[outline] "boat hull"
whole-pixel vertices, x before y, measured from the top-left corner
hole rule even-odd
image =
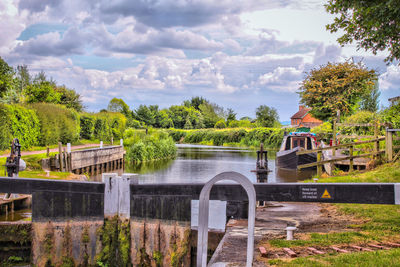
[[[317,154],[315,153],[304,154],[300,155],[296,155],[296,154],[299,150],[299,146],[290,150],[286,150],[277,152],[276,159],[276,164],[278,168],[280,168],[296,170],[299,165],[307,164],[309,163],[313,163],[317,161]],[[316,167],[310,167],[308,168],[304,168],[308,170],[312,169],[316,169]]]

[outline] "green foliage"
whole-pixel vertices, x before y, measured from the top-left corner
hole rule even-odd
[[[122,138],[126,127],[126,118],[123,114],[116,112],[100,112],[92,115],[95,120],[93,133],[95,138],[101,140],[111,140],[111,136],[116,140]]]
[[[13,79],[14,71],[12,67],[11,67],[0,57],[0,96],[3,96],[5,92],[15,85],[13,83]]]
[[[84,114],[86,115],[80,115],[80,129],[81,127],[80,133],[80,137],[84,139],[88,139],[89,140],[94,139],[94,134],[95,118],[92,116]]]
[[[226,124],[224,120],[225,119],[223,119],[219,120],[215,125],[214,128],[219,129],[221,129],[226,128]]]
[[[256,109],[256,113],[257,121],[258,125],[264,127],[273,127],[275,123],[279,120],[278,114],[276,109],[272,107],[272,108],[265,105],[261,105]]]
[[[284,130],[279,128],[270,128],[258,127],[260,128],[248,129],[241,128],[229,129],[208,129],[190,130],[170,129],[166,130],[175,142],[183,141],[184,143],[199,144],[203,143],[208,144],[216,145],[220,146],[225,144],[252,147],[259,147],[262,142],[265,147],[274,148],[278,148],[280,145],[283,138]]]
[[[324,121],[336,115],[336,110],[340,110],[342,116],[347,116],[353,114],[362,98],[370,94],[374,87],[377,77],[374,70],[369,70],[360,63],[344,62],[346,63],[329,63],[316,69],[311,70],[307,75],[298,92],[301,98],[301,102],[311,108],[310,113],[316,118]]]
[[[122,222],[118,220],[118,215],[110,219],[105,219],[103,227],[99,231],[102,247],[100,254],[96,256],[96,261],[98,266],[119,266],[124,267],[131,266],[129,252],[130,254],[130,231],[129,222]]]
[[[382,118],[384,122],[389,123],[391,124],[392,128],[400,128],[400,101],[396,101],[398,102],[387,108],[382,112]]]
[[[54,89],[59,95],[60,93],[60,97],[59,104],[65,105],[66,107],[74,110],[78,112],[84,111],[83,110],[83,106],[82,101],[80,98],[80,94],[76,93],[76,91],[71,89],[69,89],[64,86],[58,86]]]
[[[372,124],[378,121],[378,119],[377,114],[369,111],[360,111],[346,118],[344,122],[347,123],[351,124],[364,123],[372,123]],[[374,135],[374,127],[360,126],[356,126],[348,127],[350,126],[339,127],[340,133],[348,135],[353,135],[351,134],[360,135]]]
[[[378,0],[365,1],[359,0],[329,0],[325,6],[327,11],[332,14],[336,15],[333,23],[326,26],[332,33],[343,30],[344,34],[336,40],[342,45],[349,44],[356,40],[357,48],[363,48],[366,50],[370,50],[375,54],[379,51],[389,50],[389,54],[384,61],[391,62],[400,59],[400,37],[399,33],[400,13],[400,6],[397,0],[382,1]]]
[[[1,136],[0,141],[0,149],[4,150],[10,148],[11,142],[13,138],[18,138],[23,150],[37,144],[40,132],[40,126],[38,117],[34,111],[26,108],[19,105],[8,105],[0,104],[0,132]]]
[[[378,87],[378,83],[376,81],[374,89],[371,92],[371,93],[361,97],[360,106],[360,110],[373,112],[377,112],[379,108],[379,98],[381,94]]]
[[[118,98],[114,98],[112,99],[111,99],[108,105],[107,110],[111,112],[119,112],[125,115],[125,116],[129,116],[127,115],[130,114],[130,109],[129,107],[122,99]]]
[[[311,132],[316,134],[319,140],[330,140],[332,137],[332,131],[333,131],[332,127],[332,123],[328,122],[324,122],[324,123],[311,129]]]
[[[127,158],[129,161],[138,162],[168,158],[174,157],[177,151],[175,143],[171,137],[169,137],[167,133],[163,131],[154,131],[150,130],[147,136],[144,131],[128,129],[125,134],[125,145],[127,148]]]
[[[28,85],[25,89],[24,94],[26,98],[26,102],[29,103],[36,103],[41,102],[59,104],[61,101],[61,93],[57,92],[55,89],[55,85],[52,83],[48,81],[42,81],[40,82],[35,82],[32,84]]]
[[[237,121],[237,120],[230,121],[228,127],[231,128],[253,128],[257,126],[249,120],[244,119],[246,120],[241,120]]]
[[[213,103],[211,103],[205,102],[199,106],[199,108],[204,119],[204,126],[207,128],[213,128],[218,121],[224,118],[224,112],[222,108],[217,105]],[[204,127],[200,127],[198,128],[202,128]]]
[[[67,143],[76,142],[79,138],[80,128],[80,124],[79,117],[78,113],[72,110],[59,105],[44,103],[37,103],[29,105],[31,106],[29,107],[36,111],[41,125],[40,130],[39,145],[45,146],[46,145],[57,144],[58,142]]]

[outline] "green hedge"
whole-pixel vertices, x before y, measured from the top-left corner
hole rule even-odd
[[[34,111],[19,105],[12,105],[0,104],[0,149],[4,150],[10,148],[11,143],[13,138],[18,138],[23,149],[28,148],[37,144],[40,132],[40,126],[38,117]]]
[[[270,128],[260,127],[258,128],[250,129],[240,128],[220,130],[216,129],[183,130],[179,129],[170,129],[166,130],[175,142],[180,142],[196,144],[203,143],[215,145],[234,144],[245,146],[251,146],[258,147],[263,142],[265,147],[274,148],[278,148],[280,145],[283,138],[284,130],[279,128]]]
[[[57,144],[58,142],[67,143],[76,142],[79,138],[80,128],[79,117],[78,113],[70,109],[68,109],[60,105],[45,103],[36,103],[29,106],[34,110],[35,110],[40,122],[40,128],[39,145],[43,146]]]

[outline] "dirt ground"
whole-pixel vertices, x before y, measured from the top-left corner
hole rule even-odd
[[[268,202],[266,206],[257,208],[255,226],[255,234],[254,257],[253,266],[266,266],[259,255],[258,247],[265,244],[267,240],[274,238],[286,238],[286,232],[285,227],[292,226],[298,227],[293,237],[296,239],[305,233],[316,232],[327,232],[341,230],[345,231],[345,226],[356,222],[354,220],[338,214],[333,206],[327,204],[317,203],[308,203]],[[223,246],[213,259],[214,267],[233,266],[245,266],[246,259],[247,229],[247,220],[231,220],[228,224]]]

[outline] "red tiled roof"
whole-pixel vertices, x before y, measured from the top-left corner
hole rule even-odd
[[[303,108],[301,109],[290,118],[292,119],[301,119],[312,109],[308,108]]]

